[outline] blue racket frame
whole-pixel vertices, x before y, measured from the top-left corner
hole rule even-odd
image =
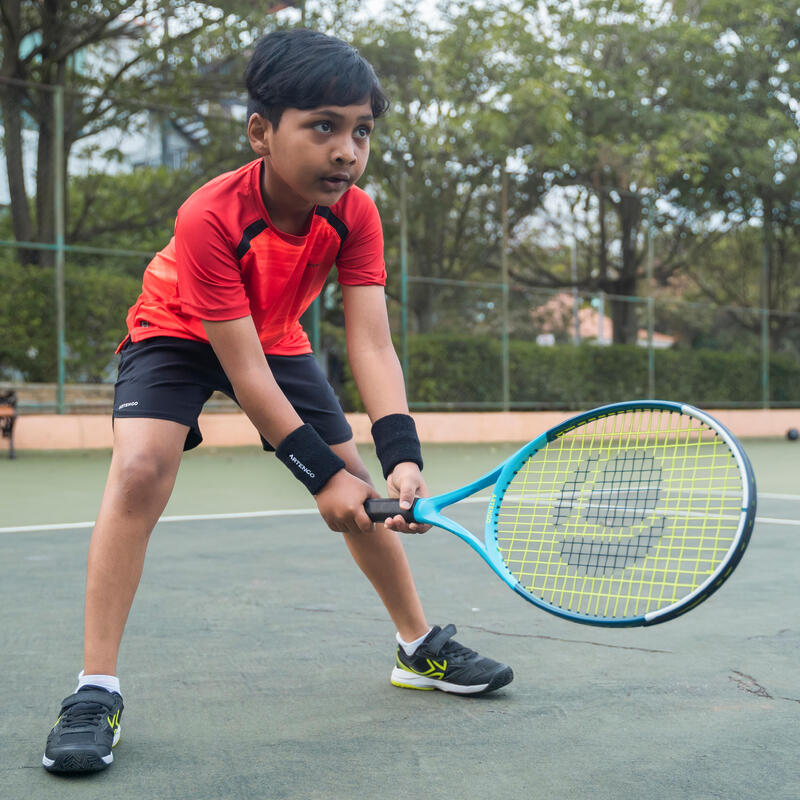
[[[708,414],[690,405],[660,400],[642,400],[605,405],[571,418],[545,432],[524,446],[491,471],[472,482],[455,490],[431,497],[416,499],[409,515],[418,523],[432,525],[451,532],[472,548],[504,583],[527,601],[552,614],[577,623],[606,627],[645,626],[675,618],[702,602],[721,586],[738,563],[747,546],[755,519],[756,503],[756,488],[754,474],[746,453],[730,431]],[[497,546],[497,498],[501,497],[519,469],[531,455],[542,449],[564,432],[597,418],[627,411],[647,409],[673,411],[698,418],[714,430],[723,438],[737,460],[742,480],[742,507],[738,532],[721,564],[699,587],[675,604],[644,615],[619,618],[601,618],[578,614],[549,604],[531,595],[508,570]],[[483,542],[458,522],[441,513],[443,508],[454,504],[491,485],[495,487],[488,501]]]

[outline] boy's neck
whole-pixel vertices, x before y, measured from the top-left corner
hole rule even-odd
[[[278,181],[270,180],[268,176],[268,170],[262,160],[260,188],[263,202],[273,226],[282,232],[291,235],[301,236],[307,233],[309,218],[313,213],[315,206],[304,201],[300,198],[295,198],[288,194],[286,188],[281,188]]]
[[[306,234],[308,230],[308,221],[313,211],[313,206],[308,210],[300,214],[286,213],[288,214],[281,214],[272,209],[267,205],[268,214],[273,226],[280,231],[289,235],[302,236]]]

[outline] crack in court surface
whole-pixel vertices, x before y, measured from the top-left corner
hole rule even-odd
[[[495,635],[519,638],[527,638],[554,641],[572,644],[579,644],[612,649],[618,649],[655,654],[672,654],[673,651],[612,644],[593,641],[591,640],[581,640],[569,639],[539,634],[523,634],[495,631],[484,627],[466,624],[459,627],[477,630]]]
[[[468,624],[458,624],[459,629],[467,629],[479,631],[499,636],[545,640],[573,644],[587,645],[604,648],[625,650],[655,654],[672,654],[673,651],[612,644],[586,640],[569,639],[539,634],[524,634],[499,631],[480,626]],[[292,610],[311,613],[336,613],[336,609],[317,607],[292,607]],[[386,620],[381,618],[367,617],[360,615],[349,615],[377,622],[385,622]]]
[[[738,670],[731,670],[732,674],[728,676],[730,681],[734,683],[738,689],[752,695],[772,700],[784,700],[792,702],[800,703],[800,699],[781,696],[774,696],[752,676],[746,674]]]

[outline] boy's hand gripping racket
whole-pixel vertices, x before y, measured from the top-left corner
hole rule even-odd
[[[504,582],[533,604],[571,621],[604,626],[647,625],[667,621],[697,606],[719,588],[735,568],[748,544],[755,518],[756,492],[753,470],[738,440],[718,422],[695,407],[664,401],[636,401],[605,406],[577,416],[542,434],[485,476],[453,492],[416,500],[411,510],[400,510],[397,500],[367,500],[365,507],[371,519],[379,522],[399,514],[408,521],[434,525],[456,534],[474,549]],[[492,484],[483,542],[440,510]]]

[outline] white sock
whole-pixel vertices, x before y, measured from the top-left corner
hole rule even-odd
[[[396,639],[398,643],[403,649],[408,656],[413,655],[417,648],[429,634],[432,628],[429,628],[427,632],[417,639],[411,642],[407,642],[402,639],[399,633],[396,634]]]
[[[111,692],[115,692],[121,695],[120,682],[117,676],[98,674],[85,675],[82,669],[78,676],[78,684],[76,692],[83,686],[90,685],[101,687]]]

